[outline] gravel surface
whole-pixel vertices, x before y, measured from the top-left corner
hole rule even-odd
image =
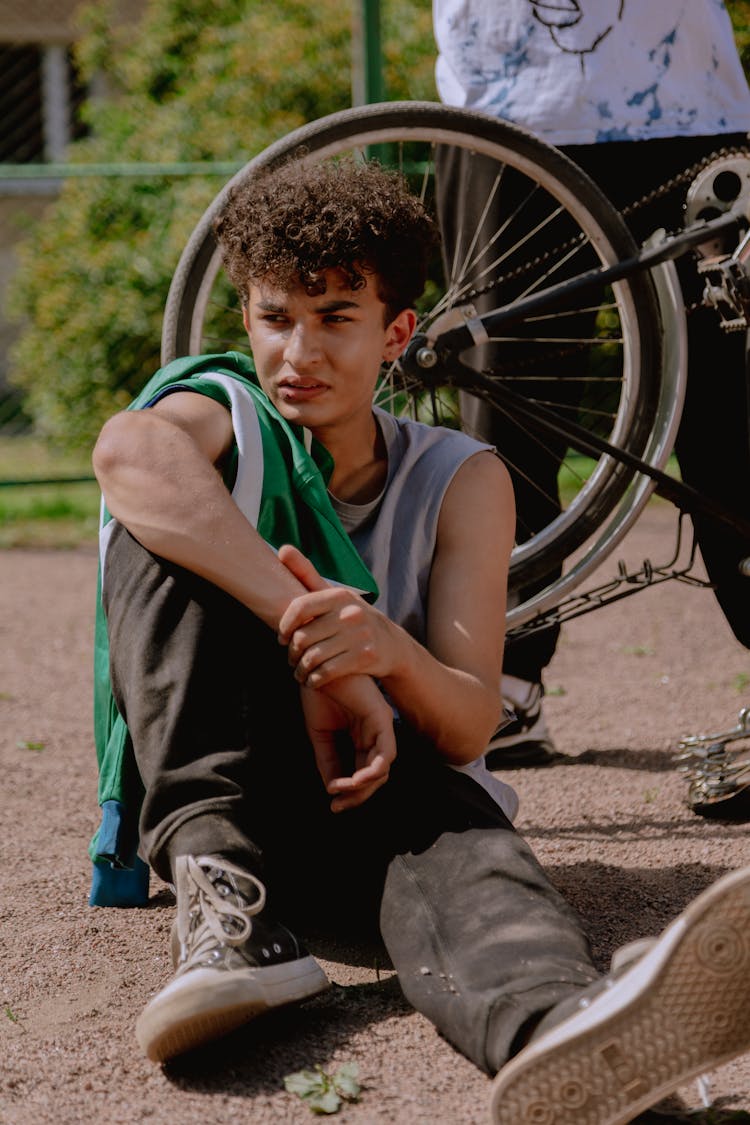
[[[0,1122],[4,1125],[76,1125],[88,1122],[216,1125],[237,1122],[312,1122],[310,1111],[282,1088],[284,1074],[317,1064],[329,1072],[345,1061],[357,1061],[364,1087],[359,1104],[345,1108],[336,1120],[355,1124],[454,1125],[485,1122],[488,1080],[440,1039],[427,1021],[409,1009],[380,950],[312,945],[338,988],[303,1008],[279,1013],[166,1070],[140,1057],[132,1026],[145,1001],[169,978],[167,947],[174,903],[168,888],[153,878],[150,906],[139,911],[88,908],[89,871],[86,844],[97,823],[95,770],[90,717],[90,669],[96,558],[93,549],[70,552],[0,552],[0,750],[3,771],[1,855],[0,998]],[[549,768],[502,774],[518,788],[522,802],[518,823],[556,883],[582,914],[602,968],[616,945],[660,930],[688,901],[725,871],[750,862],[749,828],[701,819],[686,809],[686,783],[671,759],[679,735],[729,727],[750,698],[750,655],[733,638],[710,593],[670,582],[567,624],[548,678],[547,714],[564,761]],[[719,1114],[692,1114],[689,1121],[750,1120],[749,1055],[717,1071],[711,1083]],[[632,563],[668,560],[673,534],[671,508],[651,504],[620,552]],[[678,1092],[686,1108],[701,1105],[695,1085]]]

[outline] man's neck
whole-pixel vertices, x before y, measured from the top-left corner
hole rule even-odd
[[[367,435],[348,431],[343,435],[328,435],[329,441],[324,436],[320,438],[333,459],[334,469],[328,484],[330,492],[338,499],[348,503],[365,503],[377,497],[382,490],[387,475],[387,453],[383,437],[374,415],[370,415]]]

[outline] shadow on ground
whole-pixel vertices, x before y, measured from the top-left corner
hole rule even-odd
[[[267,1014],[262,1020],[242,1028],[218,1042],[180,1057],[164,1067],[165,1076],[182,1089],[203,1093],[251,1097],[279,1092],[279,1076],[329,1063],[332,1051],[349,1042],[356,1031],[371,1030],[381,1021],[409,1014],[412,1010],[402,994],[395,975],[386,980],[369,984],[332,987],[330,991],[302,1006]]]

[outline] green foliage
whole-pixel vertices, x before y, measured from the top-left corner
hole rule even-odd
[[[284,1084],[287,1091],[296,1095],[303,1100],[313,1113],[321,1115],[336,1114],[344,1101],[355,1102],[359,1100],[360,1088],[358,1077],[358,1067],[356,1063],[344,1063],[331,1076],[318,1066],[314,1071],[303,1070],[285,1077]]]
[[[742,62],[746,72],[750,71],[750,0],[727,0],[726,6],[729,12],[732,22],[736,41]]]
[[[68,158],[75,163],[236,161],[238,165],[299,125],[350,104],[351,66],[351,8],[334,0],[279,0],[274,5],[252,0],[150,0],[138,26],[116,24],[108,3],[92,2],[82,13],[77,59],[84,78],[104,74],[109,96],[92,98],[84,110],[92,135],[72,146]],[[27,408],[38,432],[70,448],[90,446],[105,417],[126,405],[158,365],[161,318],[171,277],[192,228],[221,185],[217,177],[70,178],[60,196],[21,247],[9,305],[24,327],[11,356],[11,380],[27,393]],[[431,0],[382,0],[385,85],[390,98],[434,99]]]
[[[22,1027],[21,1018],[8,1004],[4,1008],[4,1013],[6,1018],[22,1030],[26,1029]]]

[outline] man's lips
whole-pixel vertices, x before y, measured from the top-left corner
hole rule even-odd
[[[299,381],[283,380],[278,385],[278,393],[283,397],[287,399],[300,398],[308,398],[327,390],[326,384],[316,381],[311,380]]]

